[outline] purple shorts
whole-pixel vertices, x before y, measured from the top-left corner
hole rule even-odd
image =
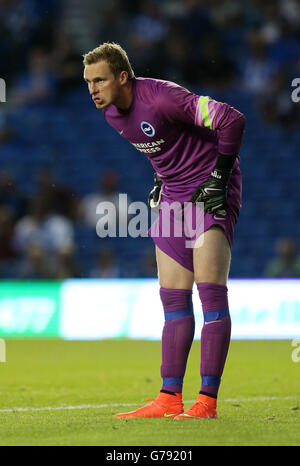
[[[189,203],[183,212],[182,207],[178,201],[176,205],[174,201],[163,196],[158,217],[154,222],[148,232],[149,235],[160,249],[177,262],[190,271],[194,272],[193,261],[193,248],[198,237],[214,225],[218,225],[223,229],[231,249],[233,244],[234,230],[239,214],[239,207],[235,202],[231,203],[229,197],[226,216],[215,214],[206,213],[201,208]],[[170,210],[171,203],[174,208]]]

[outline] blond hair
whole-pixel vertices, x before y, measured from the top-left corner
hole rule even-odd
[[[126,52],[119,44],[112,42],[105,42],[88,53],[83,55],[83,62],[85,66],[93,64],[98,62],[104,59],[109,65],[111,70],[116,78],[122,71],[126,71],[128,74],[128,79],[130,80],[134,78],[134,74]]]

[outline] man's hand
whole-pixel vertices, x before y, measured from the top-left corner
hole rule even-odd
[[[204,202],[204,211],[210,213],[217,213],[221,215],[226,215],[227,203],[227,189],[229,178],[230,178],[231,170],[222,170],[214,168],[208,180],[200,184],[196,189],[190,201],[191,203]]]
[[[161,194],[162,182],[161,180],[155,172],[154,174],[154,186],[149,195],[148,200],[148,204],[151,209],[154,209],[158,207],[160,203],[161,199]]]

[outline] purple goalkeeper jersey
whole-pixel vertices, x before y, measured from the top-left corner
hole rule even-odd
[[[226,103],[218,102],[207,96],[199,96],[172,82],[149,78],[133,78],[133,97],[131,105],[128,111],[124,112],[111,105],[102,110],[106,120],[116,131],[149,159],[152,166],[163,182],[163,195],[167,198],[184,202],[189,200],[194,189],[202,182],[208,178],[216,162],[218,152],[227,155],[239,153],[245,121],[245,117],[238,111]],[[229,195],[235,205],[239,207],[241,195],[241,176],[239,168],[239,158],[237,157],[232,173],[229,186]]]

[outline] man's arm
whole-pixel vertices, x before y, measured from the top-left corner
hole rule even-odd
[[[238,154],[240,150],[246,120],[244,115],[233,107],[226,103],[216,101],[207,96],[205,97],[199,97],[196,107],[194,125],[208,128],[213,131],[217,131],[218,137],[218,151],[220,154],[229,155]]]
[[[195,120],[196,124],[207,127],[212,130],[218,131],[218,156],[214,167],[208,179],[204,183],[200,184],[191,197],[191,203],[203,202],[205,211],[212,213],[217,213],[222,215],[226,215],[227,203],[227,196],[228,184],[235,161],[241,146],[246,120],[243,114],[227,104],[218,102],[208,97],[200,97]]]
[[[174,123],[182,123],[198,127],[206,128],[216,133],[218,142],[218,152],[225,155],[239,154],[245,123],[245,116],[233,107],[226,103],[217,101],[208,96],[199,96],[176,84],[167,81],[157,86],[156,103],[160,112],[164,115],[167,120]]]
[[[160,109],[168,120],[177,123],[183,123],[209,129],[217,134],[218,154],[218,158],[209,178],[197,188],[191,199],[191,202],[204,202],[204,207],[206,211],[226,214],[226,208],[227,188],[233,166],[240,149],[246,121],[245,116],[240,112],[228,104],[223,102],[219,102],[207,96],[199,96],[173,83],[165,83],[160,93],[159,99]]]

